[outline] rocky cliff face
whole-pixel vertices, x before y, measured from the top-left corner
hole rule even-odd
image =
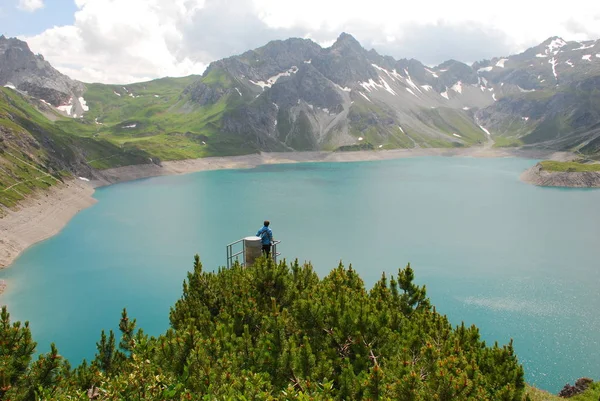
[[[26,43],[15,38],[8,39],[0,35],[0,85],[14,88],[31,96],[44,101],[53,106],[63,113],[70,116],[80,116],[84,113],[86,106],[82,96],[85,91],[85,85],[62,74],[55,69],[40,55],[34,55]]]

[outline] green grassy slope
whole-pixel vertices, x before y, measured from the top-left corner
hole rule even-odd
[[[70,134],[61,129],[61,125],[74,124],[74,120],[67,120],[57,116],[58,120],[53,123],[34,107],[21,95],[9,89],[3,88],[0,91],[0,205],[11,207],[37,189],[45,189],[76,173],[84,174],[91,170],[90,166],[102,168],[136,164],[148,161],[148,155],[135,149],[123,148],[104,140],[83,135],[79,136]]]
[[[137,148],[163,160],[170,160],[250,153],[254,150],[238,138],[220,132],[221,119],[224,113],[240,103],[239,96],[226,95],[215,103],[201,107],[190,100],[190,96],[184,92],[189,85],[199,80],[205,83],[214,84],[224,80],[228,84],[226,78],[213,73],[201,78],[195,75],[183,78],[167,78],[124,86],[96,84],[88,85],[88,89],[84,96],[90,109],[85,115],[82,121],[72,120],[62,123],[61,127],[68,133],[104,139],[120,146]]]
[[[600,163],[593,163],[593,164],[577,162],[570,162],[548,161],[544,161],[540,163],[543,169],[548,171],[567,172],[585,172],[600,171]]]
[[[150,159],[170,160],[251,153],[256,149],[242,138],[220,132],[223,113],[233,109],[243,101],[237,94],[223,96],[218,102],[201,107],[190,100],[190,95],[184,89],[201,79],[198,75],[182,78],[167,78],[124,86],[116,85],[89,84],[84,96],[89,109],[82,118],[65,118],[47,106],[7,88],[1,88],[0,96],[0,205],[11,207],[37,189],[47,188],[76,172],[86,175],[93,169],[102,169],[134,164],[148,163]],[[202,82],[227,88],[234,84],[231,78],[217,71],[202,78]]]

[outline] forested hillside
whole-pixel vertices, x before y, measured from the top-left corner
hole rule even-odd
[[[120,322],[120,340],[111,332],[101,334],[95,359],[76,368],[63,359],[56,348],[36,361],[31,361],[35,348],[28,325],[10,324],[7,310],[3,309],[0,324],[0,400],[69,399],[91,400],[246,399],[317,400],[321,399],[476,400],[522,400],[526,395],[524,373],[511,344],[489,346],[481,341],[477,327],[453,326],[429,303],[424,286],[414,284],[414,271],[408,266],[393,276],[383,276],[369,291],[354,269],[340,265],[321,280],[309,264],[260,262],[249,269],[236,265],[213,272],[204,271],[197,256],[192,270],[183,284],[183,295],[170,311],[171,328],[157,338],[146,336],[124,310]]]

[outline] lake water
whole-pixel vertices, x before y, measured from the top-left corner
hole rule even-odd
[[[41,351],[47,351],[51,340],[73,364],[93,357],[101,329],[116,329],[123,306],[145,331],[156,336],[167,328],[169,308],[181,295],[181,285],[198,252],[207,270],[225,265],[226,244],[257,231],[264,219],[271,219],[275,238],[283,241],[279,249],[289,259],[311,260],[320,276],[324,276],[341,261],[352,263],[370,288],[383,272],[393,273],[410,261],[418,282],[426,284],[432,303],[454,323],[477,324],[485,341],[506,344],[512,337],[529,382],[552,392],[582,376],[600,377],[600,190],[538,188],[519,182],[518,174],[534,164],[534,160],[427,157],[378,162],[271,165],[249,170],[216,171],[141,180],[100,189],[94,195],[100,202],[76,215],[60,234],[29,249],[10,268],[0,272],[10,285],[0,302],[9,305],[13,319],[28,320]]]

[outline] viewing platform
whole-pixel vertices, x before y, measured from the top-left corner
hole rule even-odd
[[[241,262],[242,266],[251,266],[258,257],[263,256],[261,238],[257,236],[249,236],[231,243],[226,246],[227,258],[227,268],[231,268],[235,261]],[[270,256],[276,264],[277,262],[277,258],[282,254],[277,251],[277,245],[282,242],[277,240],[272,242]]]

